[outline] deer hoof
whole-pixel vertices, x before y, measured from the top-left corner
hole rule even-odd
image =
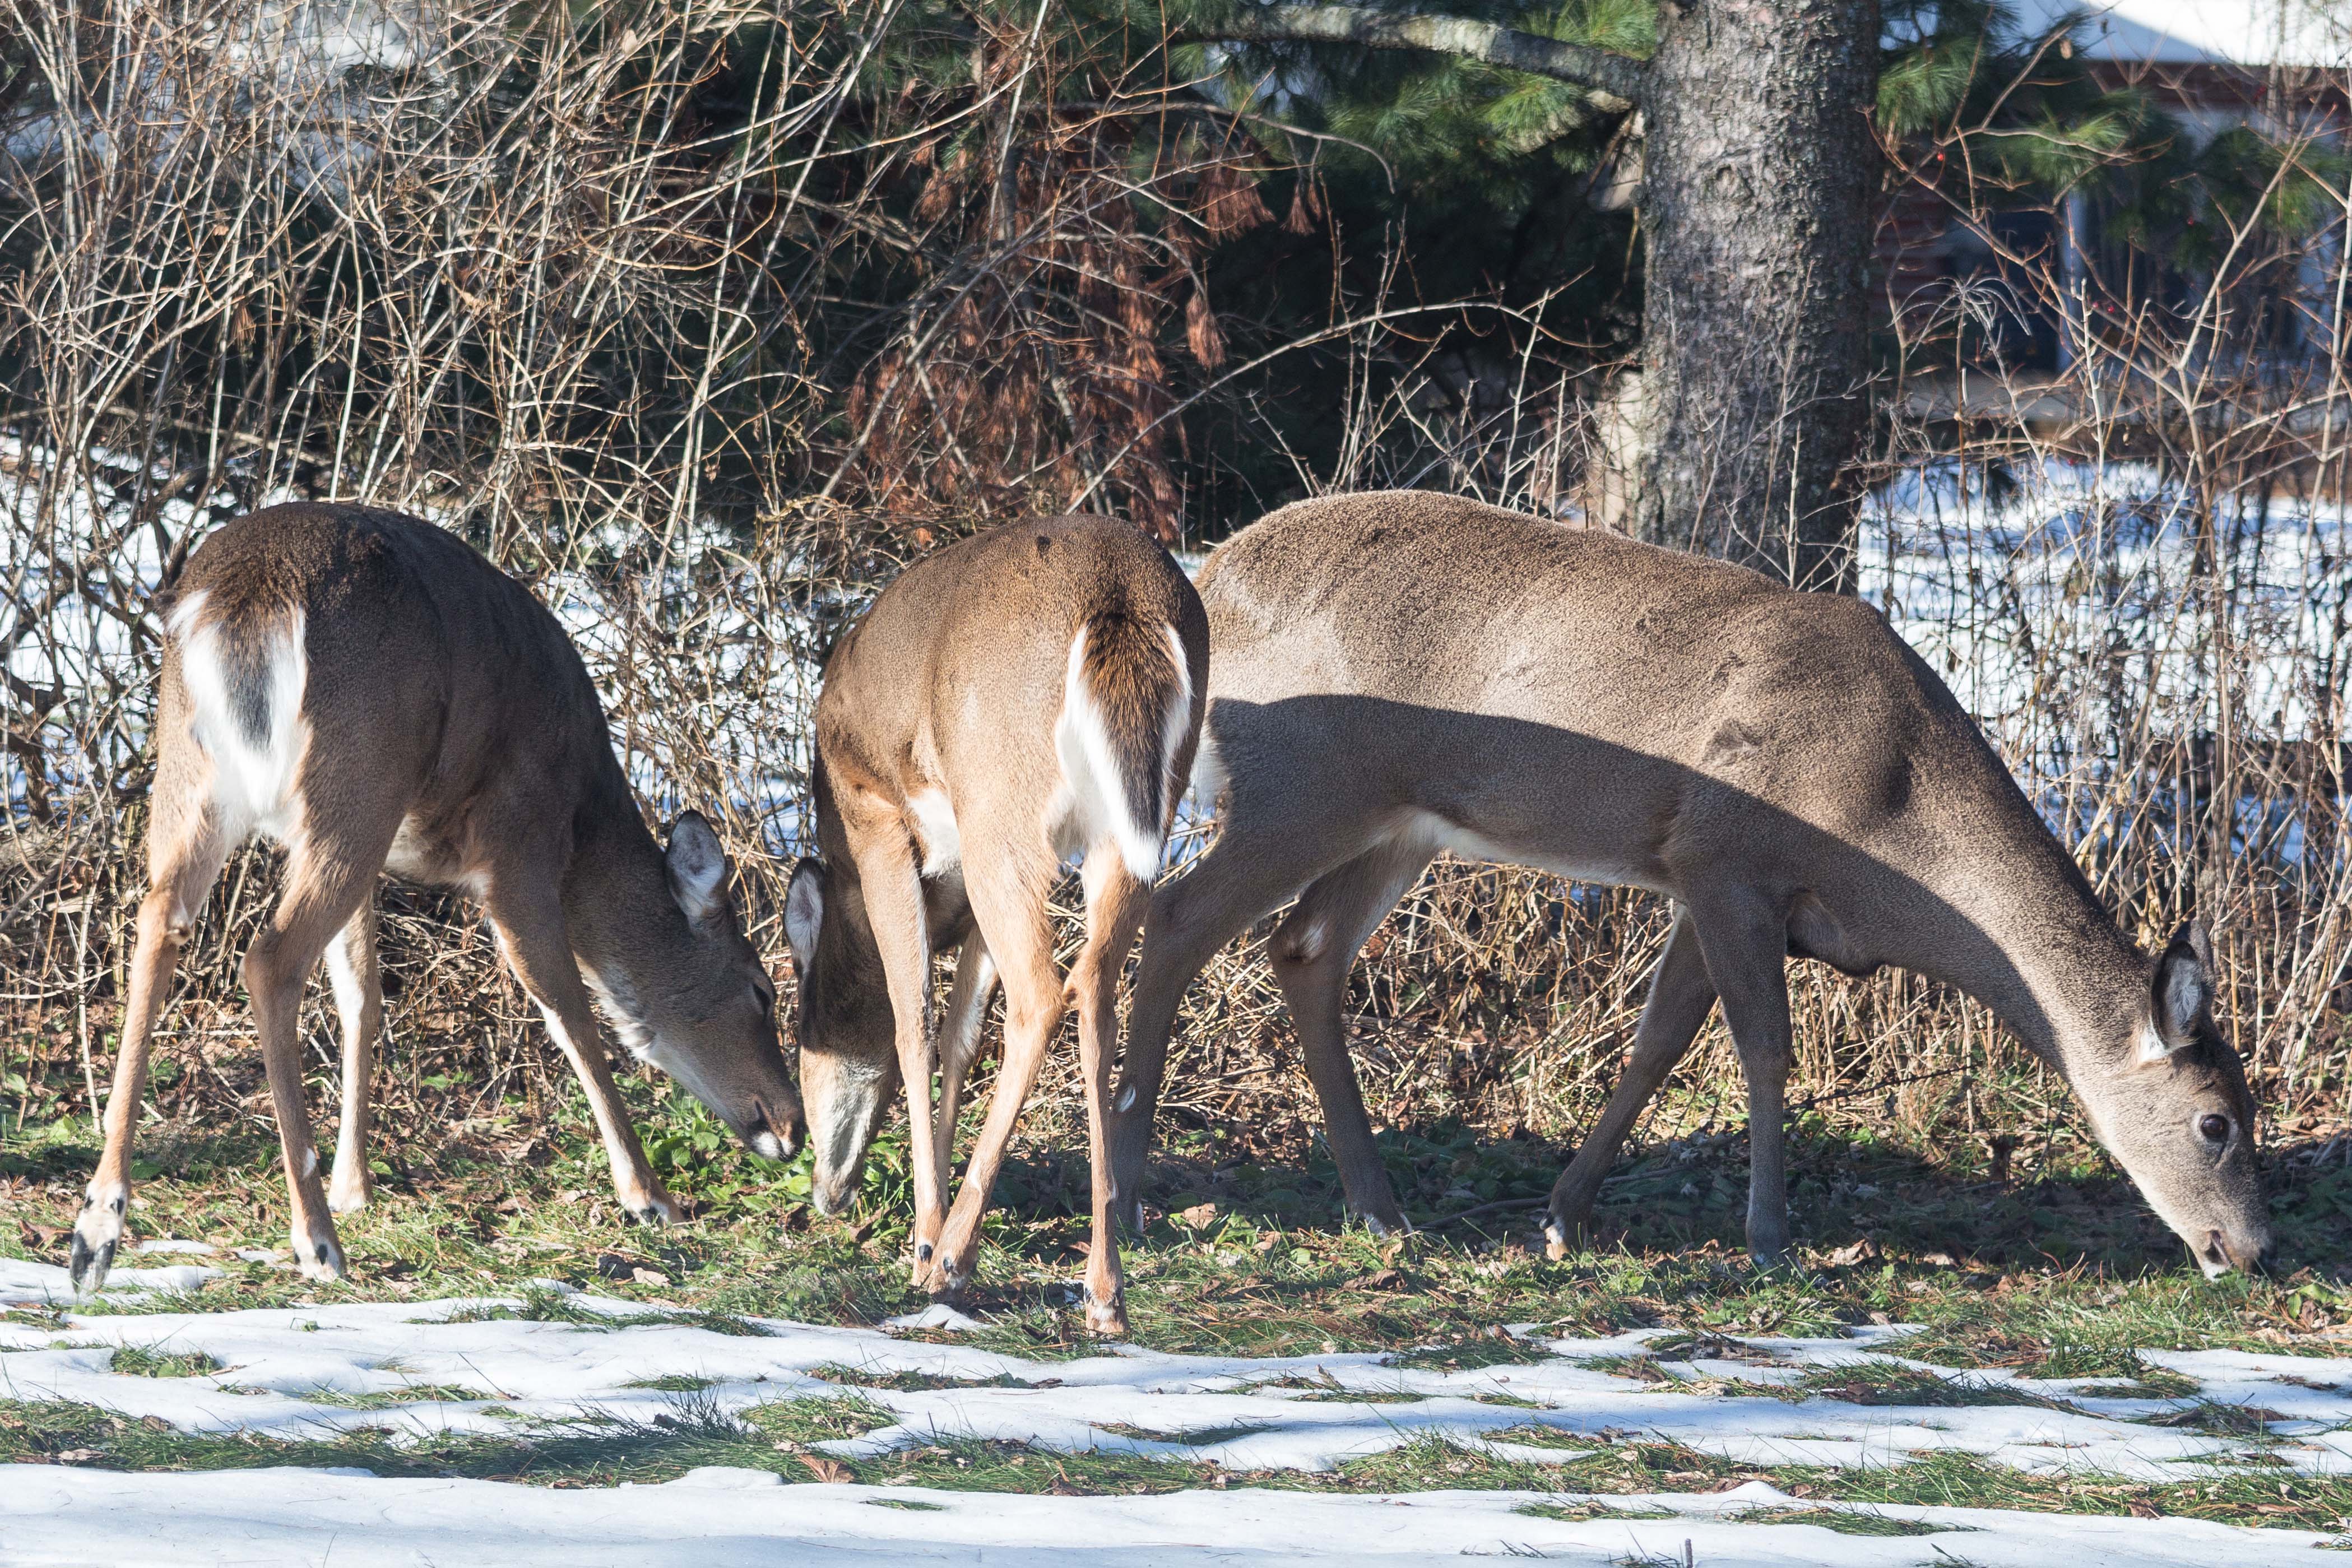
[[[1123,1291],[1114,1291],[1108,1302],[1097,1299],[1091,1287],[1082,1290],[1087,1331],[1094,1336],[1124,1339],[1130,1333],[1124,1311]]]
[[[346,1258],[330,1228],[305,1237],[298,1231],[292,1237],[292,1247],[299,1272],[304,1278],[321,1282],[340,1281],[349,1277]]]
[[[346,1215],[360,1212],[365,1208],[372,1196],[371,1185],[364,1177],[345,1181],[342,1169],[339,1166],[335,1178],[329,1189],[328,1205],[331,1212],[337,1215]]]
[[[682,1224],[686,1217],[684,1208],[676,1198],[666,1193],[656,1192],[637,1201],[624,1200],[625,1206],[638,1223],[653,1227]]]
[[[85,1295],[94,1293],[103,1286],[118,1247],[122,1231],[126,1195],[118,1185],[102,1192],[93,1186],[73,1228],[68,1268],[76,1291]]]

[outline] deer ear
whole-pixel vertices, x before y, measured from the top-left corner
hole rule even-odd
[[[690,921],[704,921],[720,910],[726,904],[727,860],[718,837],[701,814],[688,810],[672,826],[666,859],[672,895]]]
[[[813,857],[803,858],[796,866],[788,887],[784,915],[786,932],[799,974],[806,975],[813,963],[817,937],[824,912],[824,868],[821,861]]]
[[[2213,955],[2210,942],[2201,924],[2192,921],[2179,928],[2158,961],[2151,974],[2150,1026],[2142,1038],[2141,1056],[2144,1061],[2158,1060],[2191,1044],[2211,1002]]]

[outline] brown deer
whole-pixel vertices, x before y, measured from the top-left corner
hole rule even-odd
[[[1123,1217],[1135,1218],[1150,1122],[1180,994],[1213,952],[1256,919],[1297,897],[1269,943],[1351,1207],[1378,1228],[1405,1226],[1371,1137],[1342,1031],[1346,980],[1358,947],[1439,851],[1664,893],[1678,907],[1619,1089],[1550,1195],[1549,1224],[1556,1247],[1587,1226],[1601,1180],[1633,1124],[1720,1000],[1745,1073],[1751,1153],[1748,1245],[1759,1260],[1779,1259],[1790,1246],[1782,1120],[1791,1039],[1783,960],[1813,957],[1858,976],[1892,964],[1949,983],[1986,1005],[2069,1081],[2098,1136],[2210,1274],[2256,1263],[2272,1243],[2242,1064],[2211,1019],[2211,948],[2191,925],[2151,962],[2125,937],[1944,683],[1863,602],[1790,590],[1750,571],[1433,493],[1335,496],[1283,508],[1222,545],[1200,574],[1214,655],[1198,785],[1222,800],[1214,847],[1151,900],[1112,1133],[1114,1179]]]
[[[453,536],[415,519],[350,505],[276,506],[228,523],[193,552],[166,607],[146,894],[139,907],[127,1012],[105,1123],[106,1145],[73,1235],[69,1268],[79,1289],[102,1285],[123,1227],[131,1144],[152,1036],[181,943],[227,856],[257,832],[286,847],[284,893],[247,951],[242,967],[272,1096],[292,1205],[291,1249],[306,1276],[340,1279],[346,1269],[331,1215],[367,1203],[367,1084],[382,1013],[372,893],[379,873],[464,890],[483,903],[503,952],[586,1089],[625,1208],[651,1224],[682,1217],[647,1164],[610,1074],[588,996],[596,992],[630,1049],[678,1079],[763,1157],[788,1158],[801,1140],[801,1109],[777,1040],[772,984],[740,927],[718,838],[696,813],[678,819],[666,853],[645,826],[613,750],[595,689],[560,623],[529,592]],[[343,1105],[331,1194],[323,1189],[302,1083],[296,1012],[303,985],[324,951],[342,1025]]]
[[[1087,934],[1066,987],[1076,1006],[1093,1173],[1094,1241],[1086,1278],[1087,1325],[1096,1332],[1124,1333],[1122,1279],[1109,1206],[1104,1101],[1117,1044],[1116,989],[1197,743],[1207,668],[1207,622],[1196,593],[1166,552],[1129,526],[1097,516],[1002,526],[930,554],[895,580],[831,654],[816,713],[815,817],[818,855],[795,868],[785,918],[798,973],[801,1073],[811,1121],[815,1205],[835,1214],[853,1202],[866,1151],[896,1079],[907,1091],[915,1194],[914,1283],[945,1299],[959,1295],[975,1269],[980,1225],[1013,1130],[1067,1005],[1046,900],[1063,858],[1081,854]],[[1006,992],[1005,1060],[952,1213],[944,1213],[961,1092],[997,976]],[[933,1026],[931,956],[952,948],[959,955],[946,1020]]]

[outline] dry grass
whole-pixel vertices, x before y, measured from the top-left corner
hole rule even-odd
[[[0,1128],[86,1117],[108,1069],[137,871],[155,632],[146,600],[211,525],[274,497],[345,495],[429,512],[567,605],[649,809],[711,811],[738,859],[760,944],[785,970],[776,898],[797,842],[806,702],[823,647],[863,599],[917,552],[984,520],[1090,500],[1172,535],[1188,459],[1170,417],[1225,355],[1197,274],[1206,247],[1269,216],[1247,178],[1252,153],[1194,100],[1175,123],[1162,82],[1092,78],[1055,38],[880,32],[892,4],[759,9],[710,0],[566,13],[461,0],[414,54],[329,72],[275,11],[232,0],[75,8],[0,0],[8,69],[0,100],[0,361],[7,369],[0,485],[8,809],[0,826]],[[2347,1076],[2343,637],[2352,602],[2333,521],[2347,489],[2343,317],[2262,358],[2316,258],[2327,294],[2347,262],[2248,231],[2184,305],[2146,306],[2096,268],[2070,282],[2050,251],[2011,258],[2066,313],[2073,368],[2047,376],[2004,365],[1985,328],[2007,306],[1969,290],[1899,302],[1874,506],[1855,577],[1952,679],[2134,931],[2154,940],[2192,910],[2217,931],[2226,1017],[2281,1131],[2337,1108]],[[1610,1085],[1666,922],[1654,900],[1442,861],[1373,939],[1357,979],[1365,1089],[1381,1121],[1569,1140]],[[2022,1173],[2083,1136],[1979,1008],[1902,975],[1853,983],[1806,965],[1793,974],[1802,1099],[1872,1112],[1971,1168],[2008,1138]],[[1348,436],[1330,462],[1300,460],[1306,489],[1413,482],[1547,509],[1577,488],[1585,380],[1534,349],[1477,395],[1441,395],[1429,349],[1393,334],[1379,298],[1324,335],[1352,353]],[[385,893],[390,1045],[380,1069],[389,1128],[457,1130],[564,1091],[471,910],[440,894]],[[1238,946],[1194,988],[1168,1103],[1175,1123],[1295,1152],[1318,1124],[1269,976]],[[162,1045],[156,1110],[176,1122],[267,1118],[232,967],[275,875],[260,850],[233,864],[201,925]],[[1737,1127],[1734,1059],[1718,1027],[1645,1139]],[[1067,1061],[1046,1082],[1049,1128],[1074,1105]],[[306,1023],[320,1067],[332,1052],[323,1008]],[[911,68],[952,44],[963,75]]]

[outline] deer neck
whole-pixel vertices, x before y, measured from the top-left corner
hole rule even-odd
[[[1935,940],[1944,960],[1915,965],[1960,989],[1995,1013],[2029,1047],[2072,1080],[2112,1064],[2130,1046],[2129,1032],[2146,985],[2146,964],[2061,847],[2045,835],[2043,842],[2024,844],[1991,876],[1979,861],[1963,887],[1940,890],[1951,924]]]
[[[624,792],[618,803],[583,812],[574,830],[574,847],[564,890],[566,921],[575,957],[626,1044],[641,1055],[650,1040],[645,997],[671,972],[679,918],[660,846]]]

